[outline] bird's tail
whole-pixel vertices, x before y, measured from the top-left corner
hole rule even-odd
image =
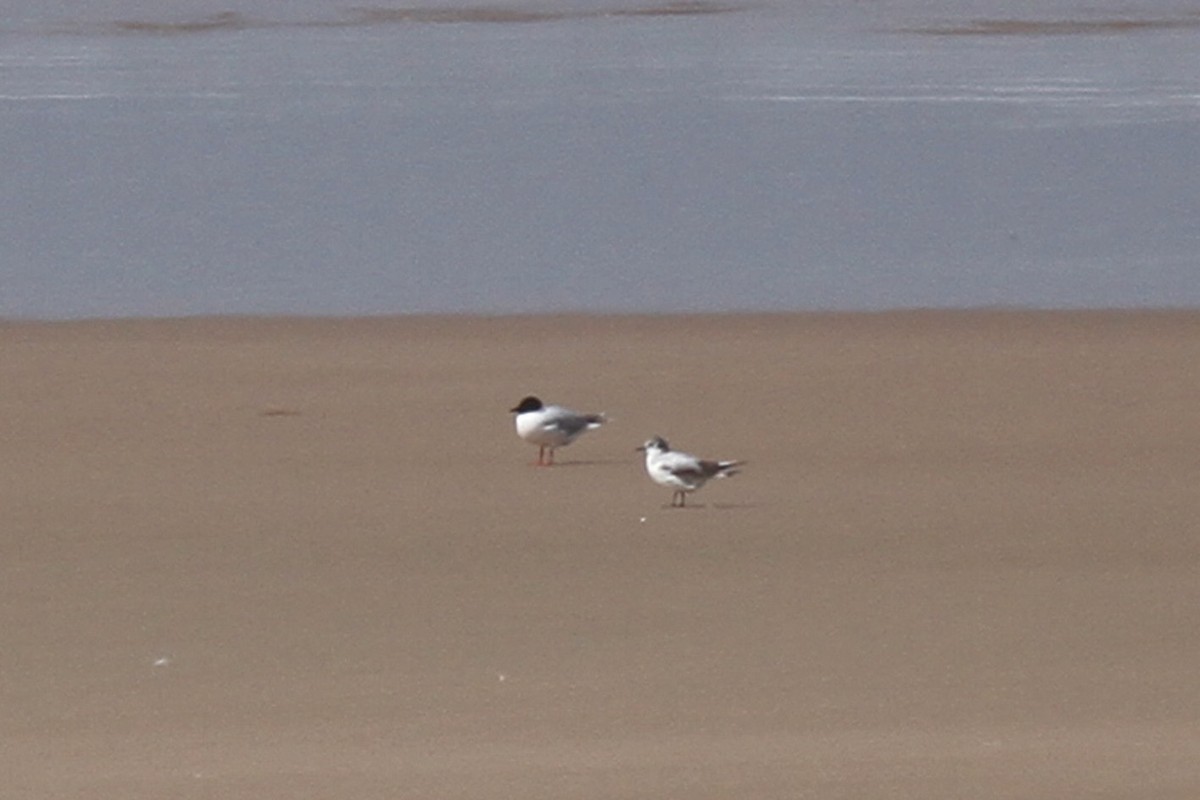
[[[609,421],[606,414],[602,412],[597,414],[588,414],[584,416],[588,429],[596,429]]]
[[[721,461],[717,463],[717,470],[715,477],[721,478],[736,475],[741,471],[740,468],[747,462],[741,461]]]

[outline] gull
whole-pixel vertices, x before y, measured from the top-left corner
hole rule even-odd
[[[687,453],[673,451],[667,441],[661,437],[655,436],[636,449],[645,453],[645,468],[650,478],[659,484],[674,488],[670,507],[685,507],[686,494],[700,489],[710,478],[721,478],[737,474],[738,468],[745,462],[706,460]]]
[[[601,427],[607,420],[604,414],[579,413],[557,405],[546,405],[536,396],[526,396],[510,411],[516,414],[515,421],[517,434],[526,441],[539,446],[538,466],[551,466],[554,462],[554,449],[570,444],[584,432]]]

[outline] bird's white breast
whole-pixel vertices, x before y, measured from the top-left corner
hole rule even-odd
[[[545,409],[540,411],[523,413],[516,416],[516,429],[519,436],[527,441],[541,445],[563,445],[569,438],[560,430],[551,424],[553,420],[552,416]]]

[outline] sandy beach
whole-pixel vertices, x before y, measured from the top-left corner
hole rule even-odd
[[[0,324],[2,463],[0,768],[7,798],[433,798],[596,799],[815,798],[1200,798],[1200,313],[915,312],[862,315],[166,320]],[[652,434],[704,456],[747,460],[743,474],[705,486],[684,510],[667,508],[671,492],[648,481],[635,448]],[[559,467],[531,467],[538,451],[516,438],[508,408],[528,393],[612,419],[558,454]]]

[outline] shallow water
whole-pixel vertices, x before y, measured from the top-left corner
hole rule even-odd
[[[361,313],[842,309],[991,305],[1053,307],[1200,305],[1200,14],[1165,2],[1015,4],[938,2],[707,4],[600,2],[345,7],[322,3],[194,2],[163,11],[150,2],[21,4],[0,0],[0,316],[53,317],[245,313]]]

